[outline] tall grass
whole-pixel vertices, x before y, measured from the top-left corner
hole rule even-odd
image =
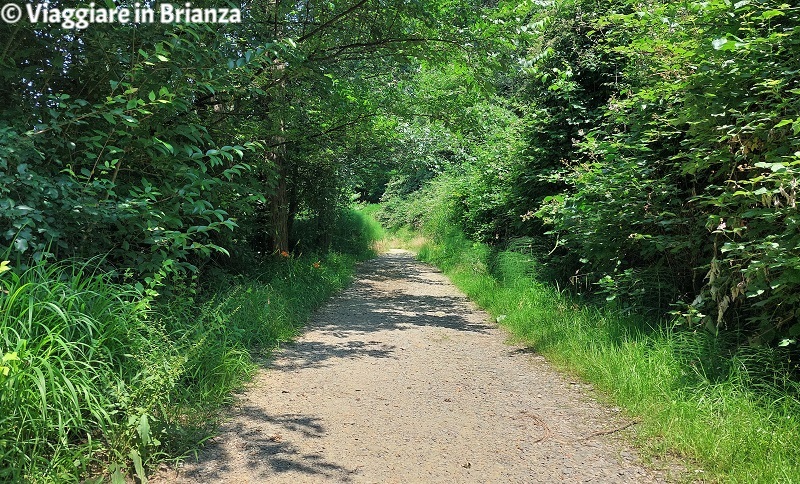
[[[9,271],[0,275],[0,482],[77,482],[92,478],[122,482],[132,473],[145,482],[148,468],[160,460],[188,453],[211,435],[221,406],[231,401],[232,393],[243,385],[255,369],[254,359],[294,337],[316,307],[349,281],[355,261],[370,255],[370,228],[360,214],[350,214],[339,228],[351,254],[335,253],[277,256],[251,261],[246,274],[228,274],[219,288],[201,297],[186,293],[166,299],[136,289],[135,285],[115,283],[112,275],[98,271],[96,263],[63,262],[56,264],[40,263],[20,274]]]
[[[691,475],[709,482],[800,482],[800,408],[797,387],[786,375],[786,355],[774,350],[752,348],[735,350],[722,337],[683,329],[638,315],[625,315],[611,306],[603,308],[588,305],[535,278],[542,269],[533,257],[513,252],[501,252],[466,239],[450,224],[446,206],[432,209],[423,225],[429,239],[419,252],[420,259],[439,265],[462,290],[509,329],[517,340],[545,355],[553,364],[594,384],[603,397],[625,409],[629,416],[639,422],[637,437],[651,456],[678,455],[699,472]]]
[[[141,364],[145,345],[158,346],[164,339],[158,328],[147,324],[149,316],[146,301],[135,289],[111,283],[107,275],[92,273],[92,266],[65,263],[53,265],[40,264],[19,275],[9,272],[0,279],[0,353],[7,355],[0,381],[0,461],[0,478],[14,481],[38,478],[55,481],[67,480],[72,476],[90,471],[97,462],[80,456],[113,452],[113,443],[123,439],[125,421],[118,418],[119,413],[127,413],[132,405],[138,404],[137,389],[126,386],[126,380],[147,370]],[[151,344],[143,340],[153,336]]]

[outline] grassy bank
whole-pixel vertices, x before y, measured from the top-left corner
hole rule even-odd
[[[800,404],[796,398],[795,384],[781,376],[782,355],[772,350],[752,348],[730,353],[722,338],[674,327],[636,315],[624,315],[612,307],[600,308],[588,305],[538,280],[537,275],[543,269],[533,257],[520,253],[494,250],[486,245],[472,242],[448,225],[441,213],[434,211],[423,226],[428,241],[419,249],[419,258],[437,265],[471,298],[488,311],[520,341],[546,356],[555,365],[592,383],[609,401],[624,408],[630,418],[638,422],[636,435],[646,453],[652,456],[677,455],[700,469],[686,477],[711,482],[800,482],[800,451],[796,444],[800,436]],[[407,242],[415,237],[404,227],[405,235],[399,239]]]
[[[357,211],[344,216],[333,239],[334,252],[279,255],[246,261],[247,271],[215,273],[213,288],[198,291],[190,285],[183,288],[118,284],[114,275],[98,271],[96,263],[40,264],[19,275],[7,270],[0,275],[0,435],[0,482],[75,482],[90,478],[122,482],[125,475],[134,474],[143,479],[153,463],[191,452],[213,433],[220,409],[248,379],[255,369],[254,358],[265,354],[296,335],[314,309],[350,280],[355,261],[369,256],[376,224]],[[170,298],[154,295],[161,289],[174,293]]]

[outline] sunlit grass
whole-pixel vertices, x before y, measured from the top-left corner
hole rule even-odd
[[[402,226],[389,231],[385,230],[376,219],[377,213],[381,209],[381,205],[377,204],[370,204],[362,207],[359,211],[366,220],[370,228],[373,241],[372,247],[376,253],[382,253],[394,248],[418,251],[425,244],[426,239],[417,232],[412,230],[406,226]]]

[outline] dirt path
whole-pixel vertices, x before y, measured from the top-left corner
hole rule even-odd
[[[279,353],[268,369],[261,371],[221,432],[201,454],[200,463],[187,463],[177,471],[164,471],[154,482],[252,483],[359,482],[379,483],[566,482],[661,482],[662,478],[640,467],[633,452],[622,446],[617,438],[602,433],[625,425],[616,413],[590,399],[582,385],[571,382],[551,369],[542,357],[504,343],[506,334],[495,326],[438,271],[414,260],[411,253],[395,250],[363,264],[356,282],[317,314],[304,337]]]

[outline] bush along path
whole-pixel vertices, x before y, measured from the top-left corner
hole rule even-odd
[[[162,460],[190,452],[213,432],[219,410],[253,373],[252,355],[262,355],[291,338],[328,296],[349,283],[355,261],[353,256],[331,253],[321,257],[278,255],[261,263],[252,262],[251,275],[220,278],[226,284],[204,301],[185,297],[159,300],[129,285],[121,285],[91,263],[40,264],[19,275],[7,270],[0,278],[0,483],[126,482],[125,475],[144,480],[147,470]]]
[[[664,482],[668,473],[647,470],[618,436],[633,424],[616,410],[593,401],[588,388],[553,371],[540,355],[505,343],[508,335],[472,304],[436,269],[415,260],[409,251],[393,250],[361,265],[356,281],[315,316],[306,333],[258,372],[252,385],[240,398],[218,436],[210,442],[197,461],[187,462],[177,468],[163,468],[151,483],[208,482]]]

